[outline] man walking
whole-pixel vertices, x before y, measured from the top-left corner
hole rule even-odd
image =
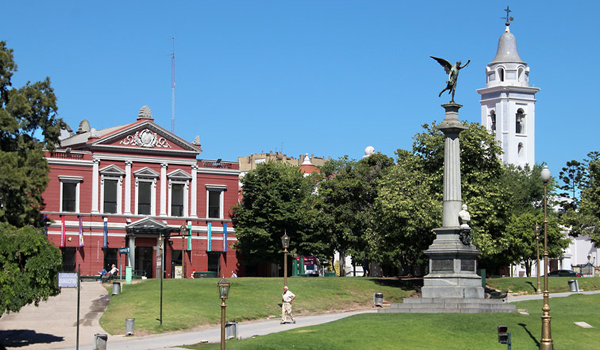
[[[282,303],[282,317],[281,324],[283,324],[287,322],[287,315],[289,315],[292,320],[292,321],[295,325],[296,322],[293,316],[292,311],[292,302],[295,298],[296,296],[290,291],[289,290],[287,286],[283,286]]]

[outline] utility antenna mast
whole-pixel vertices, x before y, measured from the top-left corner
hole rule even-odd
[[[173,47],[171,61],[171,101],[171,132],[174,133],[175,131],[175,65],[174,44],[174,37],[172,37],[173,43]]]

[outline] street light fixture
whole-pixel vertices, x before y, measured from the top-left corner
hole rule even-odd
[[[219,291],[219,296],[222,300],[221,307],[221,350],[225,350],[225,323],[226,305],[225,301],[228,297],[229,292],[230,288],[230,283],[224,277],[217,283]]]
[[[541,178],[544,184],[544,283],[542,317],[541,315],[542,325],[542,332],[539,350],[553,350],[553,343],[551,335],[551,320],[549,303],[548,280],[548,242],[547,227],[548,223],[547,216],[547,184],[551,177],[550,171],[546,165],[541,173]]]
[[[290,237],[286,235],[288,234],[286,232],[284,229],[284,236],[281,237],[282,245],[284,249],[284,286],[287,286],[287,255],[290,241]]]
[[[540,226],[537,222],[534,228],[536,239],[536,244],[537,260],[536,264],[537,268],[537,286],[536,293],[539,294],[541,293],[541,283],[540,278],[541,280],[540,273],[540,261],[539,246]]]

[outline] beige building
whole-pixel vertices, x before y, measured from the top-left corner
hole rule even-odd
[[[284,162],[296,166],[301,167],[302,165],[311,164],[317,167],[324,165],[325,162],[331,159],[331,157],[315,157],[314,155],[308,156],[308,154],[299,156],[299,158],[289,157],[279,152],[274,153],[271,151],[268,153],[251,154],[253,155],[238,158],[239,168],[242,174],[244,174],[256,168],[258,164],[267,162],[272,160]]]

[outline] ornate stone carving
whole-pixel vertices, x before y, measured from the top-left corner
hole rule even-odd
[[[134,135],[128,135],[125,139],[120,142],[120,144],[129,145],[135,145],[146,148],[162,147],[163,148],[172,148],[166,139],[157,135],[157,133],[147,129],[141,131],[137,131]]]

